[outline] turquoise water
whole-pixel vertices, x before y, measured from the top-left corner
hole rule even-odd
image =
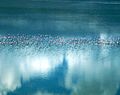
[[[120,72],[119,68],[120,64],[120,49],[119,47],[120,43],[120,39],[116,37],[110,37],[102,33],[101,36],[97,38],[77,37],[58,36],[42,35],[8,35],[0,36],[0,94],[3,95],[119,95],[120,83]]]
[[[117,0],[60,0],[14,0],[0,0],[0,95],[120,95],[120,31],[120,2]]]

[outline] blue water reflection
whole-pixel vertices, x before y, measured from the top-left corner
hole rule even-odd
[[[91,38],[74,37],[60,36],[40,35],[36,36],[26,35],[10,35],[0,36],[0,95],[119,95],[120,91],[120,72],[119,68],[120,64],[120,56],[119,39],[109,38],[104,34],[99,34],[101,36],[95,39]]]

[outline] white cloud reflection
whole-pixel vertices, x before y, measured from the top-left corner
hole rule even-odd
[[[120,72],[117,66],[119,65],[119,58],[113,55],[116,54],[112,52],[112,48],[110,52],[110,48],[102,47],[99,50],[101,51],[98,51],[97,47],[96,50],[95,50],[91,48],[90,50],[90,47],[87,47],[83,50],[76,51],[74,52],[72,51],[68,52],[67,58],[68,60],[68,71],[66,77],[66,86],[67,88],[71,88],[73,91],[71,95],[116,95],[119,85],[120,76]],[[115,63],[112,61],[116,61]],[[112,57],[114,58],[111,58]]]
[[[37,77],[43,77],[43,78],[47,77],[49,73],[55,69],[58,65],[62,63],[63,56],[64,55],[60,54],[56,57],[56,55],[54,54],[44,53],[46,54],[39,53],[41,54],[36,54],[32,52],[32,55],[27,55],[25,54],[26,52],[22,50],[15,51],[11,52],[7,50],[9,49],[7,48],[0,52],[1,53],[0,56],[0,95],[6,95],[8,92],[13,91],[17,88],[22,86],[21,81],[22,78],[24,82],[25,81],[30,80],[30,78]],[[31,49],[27,50],[30,52],[31,52]],[[52,53],[51,51],[50,53]]]
[[[46,54],[48,55],[44,54],[41,54],[43,55],[26,56],[22,62],[20,64],[21,71],[23,79],[25,80],[30,78],[31,77],[35,77],[39,76],[43,77],[47,77],[50,72],[56,68],[54,67],[56,67],[60,64],[62,63],[62,57],[61,53],[57,59],[54,55],[50,54],[51,55]],[[50,57],[51,56],[53,57]]]
[[[50,75],[49,74],[56,70],[54,69],[61,64],[62,64],[64,56],[66,58],[68,67],[67,72],[65,75],[65,88],[69,89],[73,90],[72,91],[71,95],[115,95],[119,86],[120,79],[119,62],[119,52],[118,54],[119,49],[115,47],[111,49],[111,47],[103,46],[84,46],[84,45],[80,47],[82,48],[72,50],[68,49],[66,51],[65,50],[66,54],[61,50],[61,51],[54,50],[50,51],[43,51],[43,52],[35,50],[35,48],[19,48],[14,50],[14,49],[10,50],[9,48],[5,47],[1,49],[0,54],[0,95],[7,95],[7,93],[13,91],[18,88],[22,86],[21,82],[21,78],[23,81],[27,81],[33,78],[39,77],[46,78]],[[40,91],[39,91],[34,94],[36,95],[55,95],[57,94],[52,94],[44,91],[44,93]],[[107,37],[103,37],[101,38],[105,38]]]

